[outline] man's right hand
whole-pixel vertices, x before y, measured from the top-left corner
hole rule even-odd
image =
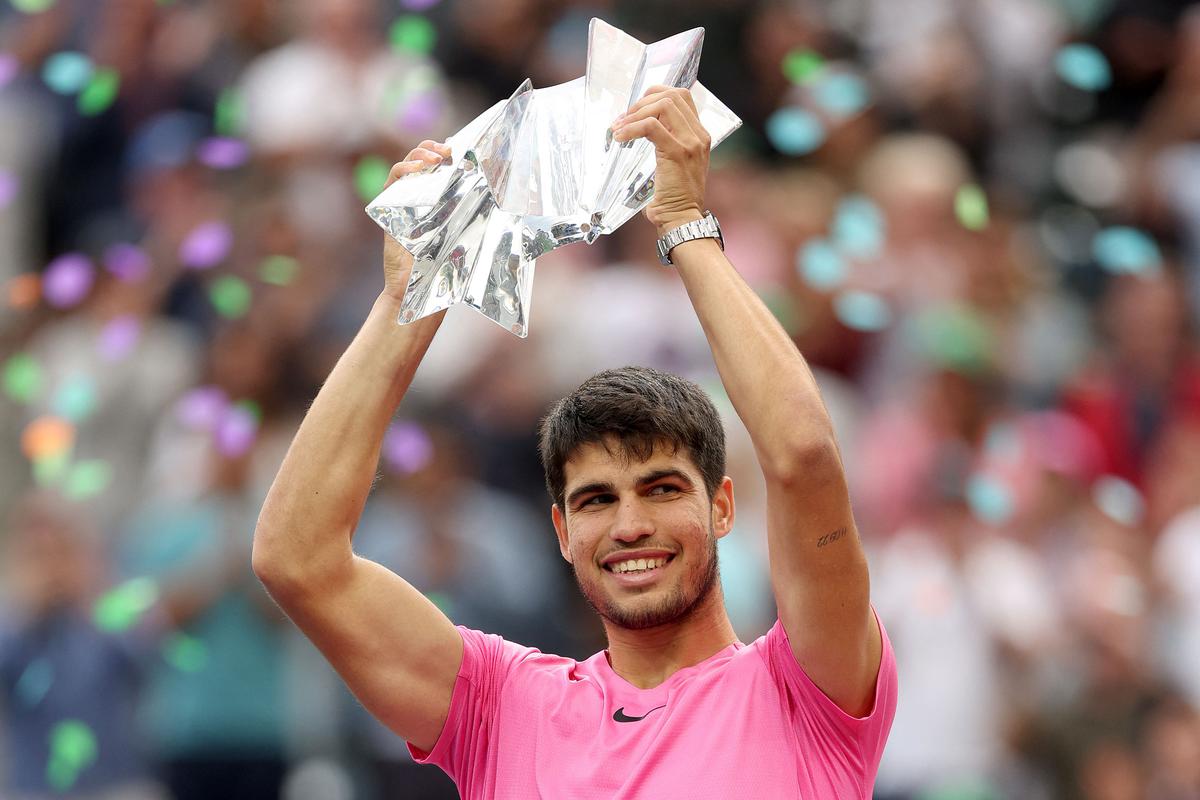
[[[412,255],[389,235],[384,233],[384,258],[385,293],[393,297],[398,301],[402,300],[406,291],[413,262]],[[409,153],[404,160],[393,165],[389,173],[385,188],[401,177],[410,174],[434,167],[450,159],[451,151],[448,145],[430,140],[425,140]]]

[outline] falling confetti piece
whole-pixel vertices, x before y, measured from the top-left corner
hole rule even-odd
[[[263,282],[280,286],[286,286],[293,281],[299,269],[299,262],[293,257],[282,255],[273,255],[264,259],[259,269],[259,277]]]
[[[213,431],[229,406],[229,400],[224,390],[215,386],[203,386],[192,390],[182,397],[175,407],[176,418],[185,426],[194,430]]]
[[[1086,44],[1077,43],[1066,46],[1059,50],[1055,58],[1055,69],[1059,77],[1068,84],[1084,91],[1094,92],[1103,90],[1109,87],[1112,81],[1112,72],[1108,61],[1097,47]]]
[[[47,780],[54,789],[61,792],[70,788],[78,778],[79,773],[95,762],[98,752],[98,747],[95,735],[87,725],[77,720],[64,720],[56,725],[50,732],[50,759],[47,765]]]
[[[82,53],[71,51],[55,53],[45,60],[42,71],[43,80],[54,92],[65,95],[74,94],[84,88],[92,77],[93,71],[92,61]]]
[[[67,421],[56,417],[44,416],[36,419],[28,424],[22,434],[21,441],[22,452],[32,461],[39,461],[46,458],[53,458],[67,453],[74,444],[75,428]]]
[[[94,606],[93,617],[98,628],[110,632],[118,632],[126,630],[135,625],[142,615],[157,602],[159,595],[158,587],[153,579],[146,577],[139,577],[127,581],[110,590],[99,598]]]
[[[109,68],[103,68],[95,71],[79,95],[77,105],[79,112],[85,116],[94,116],[99,114],[110,107],[115,100],[119,91],[120,81],[119,73],[115,69]]]
[[[798,48],[790,51],[785,55],[782,64],[783,73],[792,83],[799,84],[808,83],[820,75],[825,68],[825,61],[819,53],[809,49]]]
[[[96,405],[96,394],[93,381],[85,375],[74,375],[63,381],[55,393],[50,406],[52,413],[72,423],[78,423],[94,412]]]
[[[70,452],[63,452],[46,456],[33,461],[33,477],[38,486],[45,487],[58,484],[67,473],[70,466]]]
[[[1093,240],[1092,249],[1093,255],[1102,268],[1110,272],[1120,274],[1135,274],[1156,271],[1162,266],[1162,256],[1157,244],[1148,234],[1136,228],[1124,226],[1113,226],[1100,231]]]
[[[421,54],[427,54],[432,50],[436,39],[436,31],[432,23],[427,19],[418,15],[404,15],[397,19],[390,28],[390,41],[393,48],[402,52]]]
[[[166,638],[162,647],[162,653],[164,658],[170,665],[183,672],[193,673],[201,671],[208,663],[208,647],[201,641],[185,634],[175,633]]]
[[[10,279],[7,285],[7,294],[9,306],[15,309],[30,309],[36,306],[42,294],[42,281],[39,275],[32,273],[26,273],[17,275]]]
[[[993,347],[993,335],[984,320],[968,306],[943,306],[929,309],[912,319],[912,324],[908,329],[919,352],[938,366],[974,375],[991,363]]]
[[[234,405],[228,409],[219,422],[214,433],[216,448],[221,455],[231,458],[237,458],[248,452],[253,445],[257,436],[259,424],[259,417],[255,410],[242,405]]]
[[[227,170],[239,167],[246,163],[249,158],[250,152],[249,146],[243,140],[227,137],[212,137],[201,142],[197,150],[197,158],[204,164],[215,169]]]
[[[4,53],[0,53],[0,88],[2,88],[13,80],[19,72],[19,62],[14,56]]]
[[[847,291],[838,295],[834,301],[835,314],[846,327],[856,330],[869,332],[883,330],[891,323],[892,315],[888,306],[882,298],[874,294],[862,291]]]
[[[397,125],[405,132],[416,132],[425,130],[434,125],[441,116],[444,110],[444,103],[440,94],[434,91],[424,91],[407,98],[400,106],[397,121]]]
[[[418,471],[428,464],[433,455],[434,449],[432,441],[426,432],[417,423],[407,422],[400,422],[391,426],[385,436],[383,447],[384,459],[393,469],[403,474],[411,474]]]
[[[85,500],[100,494],[110,485],[112,478],[112,469],[108,463],[97,459],[81,461],[71,466],[65,477],[65,485],[64,490],[68,499],[75,500]]]
[[[10,172],[6,171],[0,171],[0,211],[8,206],[17,195],[19,184],[17,177]],[[0,78],[0,87],[3,86],[4,81]]]
[[[802,155],[813,152],[823,144],[825,139],[825,130],[820,120],[812,113],[803,109],[791,107],[777,110],[767,119],[766,128],[768,137],[775,148],[786,155]]]
[[[357,191],[364,201],[369,201],[378,195],[385,185],[390,169],[388,162],[381,157],[370,155],[362,158],[357,162],[354,172],[354,181]]]
[[[247,313],[251,305],[252,293],[249,285],[243,280],[235,276],[222,276],[213,283],[209,290],[209,296],[213,305],[221,316],[232,319],[240,318]]]
[[[834,243],[841,252],[852,258],[867,260],[876,258],[881,254],[886,234],[885,224],[882,212],[874,202],[861,195],[853,195],[843,199],[838,206],[832,226],[831,235]]]
[[[214,129],[219,136],[226,137],[237,137],[243,127],[244,115],[244,104],[241,96],[234,88],[228,88],[219,93],[214,112]]]
[[[39,704],[46,695],[53,684],[54,674],[53,666],[49,659],[42,657],[34,660],[24,669],[17,681],[14,692],[19,701],[26,707],[31,708]]]
[[[987,227],[989,220],[989,210],[986,195],[978,185],[968,184],[959,188],[955,197],[955,214],[960,224],[969,230],[978,231]]]
[[[101,355],[107,361],[118,361],[128,356],[136,347],[141,337],[142,327],[141,321],[135,315],[124,315],[115,318],[108,322],[101,331],[98,348]]]
[[[223,261],[228,255],[232,247],[233,237],[230,227],[223,222],[211,221],[199,225],[190,232],[181,245],[179,251],[179,259],[185,266],[195,269],[208,269]]]
[[[42,290],[44,298],[53,308],[64,309],[78,305],[87,295],[91,289],[95,278],[95,270],[91,261],[81,254],[75,253],[68,253],[57,258],[48,265],[42,279]]]
[[[814,85],[813,94],[816,104],[831,115],[841,118],[845,118],[858,114],[869,106],[871,101],[871,94],[866,82],[859,76],[845,72],[825,73]]]
[[[1145,507],[1143,498],[1138,489],[1129,482],[1119,477],[1108,475],[1098,479],[1092,487],[1092,496],[1095,503],[1108,517],[1125,526],[1135,526],[1142,520]]]
[[[151,266],[149,257],[143,250],[135,245],[127,243],[116,243],[106,249],[103,259],[105,268],[118,279],[127,282],[135,282],[141,280],[149,274]]]
[[[9,0],[11,5],[17,10],[23,13],[30,14],[34,14],[43,12],[54,6],[55,0]]]
[[[840,253],[827,240],[815,240],[807,243],[800,250],[798,261],[801,277],[810,285],[819,290],[834,289],[844,281],[847,273],[846,265]]]
[[[1015,502],[1012,490],[1005,484],[993,476],[975,473],[968,481],[966,493],[968,505],[975,516],[983,522],[995,525],[1004,523],[1011,518],[1015,510]]]
[[[20,353],[11,357],[5,362],[3,370],[3,382],[5,393],[18,403],[28,403],[34,400],[40,391],[42,383],[42,370],[35,358],[28,354]]]

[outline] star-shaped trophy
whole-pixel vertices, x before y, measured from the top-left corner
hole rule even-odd
[[[527,79],[508,100],[497,103],[448,139],[453,161],[394,181],[367,206],[367,213],[413,255],[414,263],[398,322],[410,323],[461,301],[518,336],[527,336],[535,259],[561,245],[582,241],[592,244],[600,235],[611,233],[643,208],[653,196],[655,160],[654,146],[644,139],[615,142],[610,124],[655,84],[689,88],[714,147],[740,125],[742,121],[696,80],[704,30],[699,27],[648,45],[595,18],[590,23],[585,77],[535,91]]]

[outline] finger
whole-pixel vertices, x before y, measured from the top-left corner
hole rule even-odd
[[[389,171],[388,177],[385,183],[385,188],[400,178],[413,173],[419,172],[431,166],[431,162],[423,159],[411,159],[394,164]]]
[[[418,160],[433,164],[438,164],[443,162],[446,157],[436,151],[422,147],[418,147],[413,150],[406,156],[405,161],[409,161]]]
[[[647,89],[646,94],[654,93],[657,94],[665,93],[675,97],[679,100],[685,102],[698,117],[698,109],[690,89],[681,87],[670,87],[662,85],[653,85]]]
[[[447,144],[427,139],[418,144],[417,149],[425,149],[434,151],[445,157],[449,157],[451,153],[451,147]]]
[[[645,138],[654,144],[656,149],[673,156],[681,156],[685,150],[684,146],[678,140],[663,124],[657,117],[651,116],[628,123],[614,132],[614,139],[618,141],[626,141],[638,138]]]
[[[620,123],[614,129],[614,136],[630,124],[644,119],[655,118],[659,120],[683,147],[691,149],[700,149],[704,143],[703,134],[697,131],[698,126],[702,132],[702,127],[689,121],[688,115],[671,95],[661,95],[657,101],[640,109]]]

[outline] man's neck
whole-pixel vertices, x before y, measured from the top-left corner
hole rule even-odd
[[[722,593],[718,590],[711,593],[708,599],[685,620],[649,629],[635,630],[620,628],[604,622],[609,643],[606,656],[614,672],[635,687],[642,689],[655,688],[679,670],[701,663],[738,640],[725,610]]]

